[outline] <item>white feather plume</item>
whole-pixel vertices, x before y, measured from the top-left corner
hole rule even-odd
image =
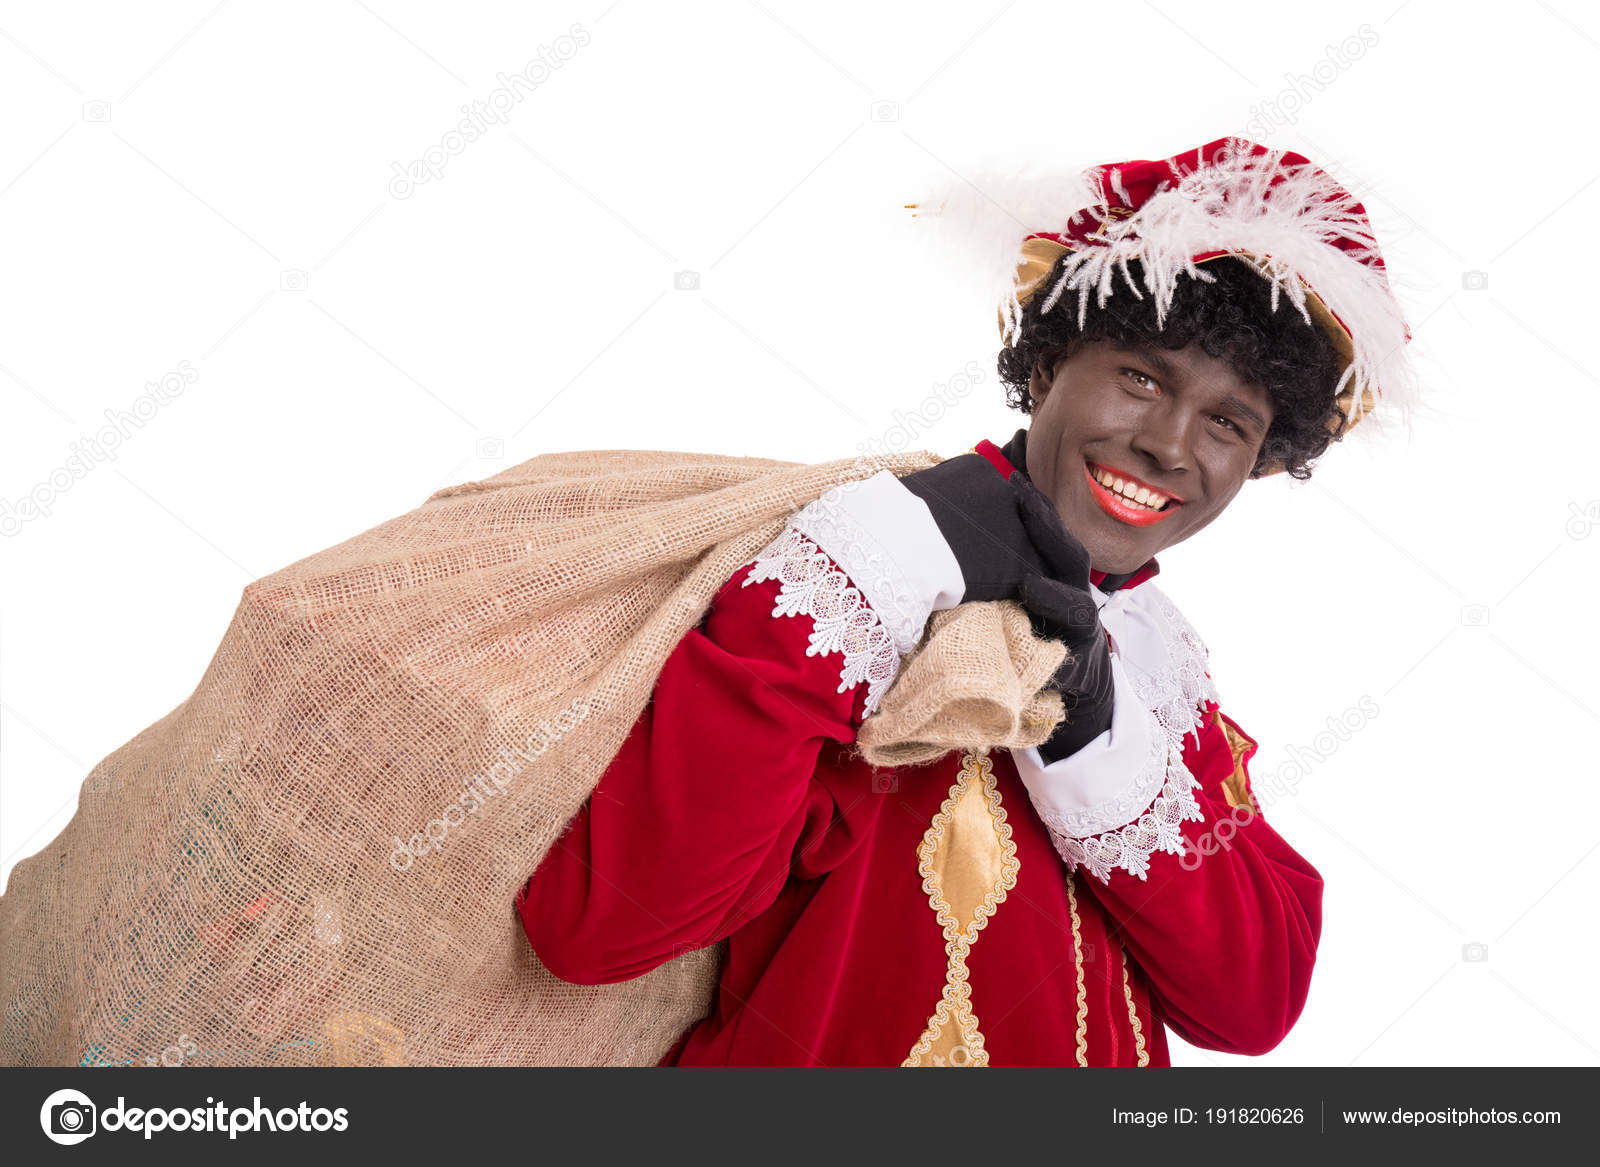
[[[1284,165],[1282,150],[1251,154],[1248,143],[1235,139],[1194,172],[1177,176],[1133,214],[1107,222],[1098,246],[1069,251],[1060,280],[1037,291],[1047,312],[1071,295],[1082,323],[1091,293],[1102,308],[1116,286],[1143,298],[1129,276],[1128,260],[1141,260],[1145,292],[1153,296],[1158,323],[1165,320],[1179,278],[1213,279],[1191,256],[1212,251],[1243,253],[1256,271],[1273,284],[1273,310],[1285,299],[1310,324],[1305,292],[1308,284],[1351,333],[1354,352],[1336,392],[1363,385],[1397,415],[1408,418],[1417,402],[1417,382],[1406,355],[1406,324],[1384,273],[1360,259],[1378,247],[1351,194],[1312,165]],[[1007,341],[1020,313],[1014,282],[1022,239],[1036,232],[1063,232],[1076,213],[1103,202],[1091,172],[992,163],[940,186],[917,205],[917,216],[933,227],[943,249],[989,293],[1007,321]],[[1328,245],[1337,238],[1352,242],[1356,253]],[[1350,426],[1361,416],[1358,390]],[[1107,178],[1116,191],[1121,176],[1113,171]]]
[[[948,173],[930,184],[912,206],[920,227],[919,234],[935,251],[939,265],[961,272],[962,283],[971,285],[987,303],[997,306],[1011,320],[1020,310],[1014,294],[1020,244],[1030,233],[1064,231],[1070,215],[1099,201],[1098,189],[1082,167],[1068,169],[1058,165],[993,157]]]

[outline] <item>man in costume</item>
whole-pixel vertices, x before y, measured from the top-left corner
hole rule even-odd
[[[1362,206],[1304,157],[1225,138],[1168,159],[1094,167],[1061,196],[1049,230],[1006,242],[1000,374],[1031,427],[904,478],[887,471],[823,494],[729,581],[668,659],[645,710],[587,802],[516,901],[535,954],[560,979],[602,985],[638,977],[688,950],[729,942],[713,1009],[662,1058],[671,1065],[1167,1065],[1167,1028],[1201,1048],[1259,1055],[1282,1041],[1305,1004],[1320,932],[1322,879],[1262,818],[1247,776],[1256,743],[1221,707],[1202,639],[1154,583],[1158,552],[1213,522],[1247,480],[1281,472],[1307,479],[1310,463],[1384,400],[1408,401],[1407,333]],[[1063,641],[1069,652],[1050,686],[1063,694],[1066,718],[1039,748],[954,751],[928,765],[872,768],[850,747],[935,612],[977,599],[1020,602],[1040,636]]]

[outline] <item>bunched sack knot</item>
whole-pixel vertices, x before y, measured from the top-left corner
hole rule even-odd
[[[1044,743],[1065,714],[1061,694],[1045,689],[1068,651],[1061,642],[1035,637],[1024,609],[1012,600],[967,603],[934,614],[921,643],[903,662],[900,673],[875,713],[863,721],[856,743],[862,757],[875,766],[887,767],[928,763],[953,750],[1030,747]]]

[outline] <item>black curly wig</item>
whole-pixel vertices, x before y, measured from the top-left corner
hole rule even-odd
[[[1091,291],[1083,329],[1077,327],[1077,293],[1065,293],[1048,314],[1040,309],[1061,275],[1064,254],[1023,309],[1019,337],[998,355],[998,371],[1011,407],[1030,415],[1034,406],[1028,388],[1031,372],[1041,360],[1047,369],[1082,342],[1098,340],[1151,343],[1174,351],[1197,341],[1208,355],[1227,362],[1242,380],[1264,387],[1274,405],[1274,416],[1249,477],[1257,478],[1268,463],[1282,460],[1290,477],[1303,481],[1311,478],[1311,463],[1331,446],[1330,417],[1345,419],[1334,398],[1343,365],[1328,336],[1306,322],[1283,295],[1274,312],[1269,282],[1243,262],[1226,256],[1202,264],[1202,270],[1216,277],[1213,283],[1186,277],[1179,278],[1163,327],[1157,329],[1153,297],[1145,290],[1141,263],[1131,260],[1128,267],[1144,298],[1138,298],[1122,284],[1122,276],[1101,309]]]

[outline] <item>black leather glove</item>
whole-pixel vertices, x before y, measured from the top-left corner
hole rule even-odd
[[[1024,577],[1019,598],[1037,635],[1065,642],[1069,652],[1048,686],[1062,693],[1067,717],[1038,749],[1047,764],[1071,755],[1110,728],[1114,703],[1110,651],[1090,590],[1090,556],[1064,525],[1053,503],[1019,473],[1012,476],[1024,528],[1045,569]]]
[[[1019,470],[1005,480],[984,456],[971,452],[899,479],[909,490],[924,500],[960,567],[966,584],[962,601],[1013,599],[1022,604],[1037,635],[1065,642],[1069,653],[1048,686],[1062,693],[1066,718],[1039,750],[1047,763],[1070,755],[1110,728],[1113,705],[1113,682],[1108,644],[1090,592],[1090,558],[1084,546],[1066,529],[1053,503]]]
[[[1021,600],[1023,579],[1045,572],[1044,561],[1030,539],[1019,504],[1020,494],[1013,482],[1027,482],[1019,470],[1007,481],[983,455],[970,453],[953,457],[933,467],[901,477],[900,482],[927,504],[939,529],[958,562],[966,585],[962,601]]]

